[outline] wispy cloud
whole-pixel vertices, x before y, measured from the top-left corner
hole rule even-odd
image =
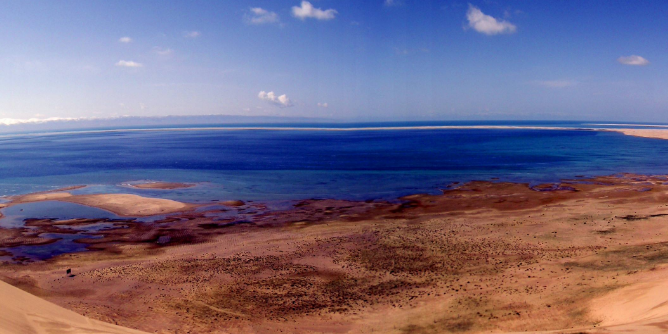
[[[291,107],[294,105],[290,99],[285,94],[278,96],[272,91],[268,92],[262,91],[258,93],[258,98],[261,100],[266,101],[277,106],[282,108],[287,107]]]
[[[622,64],[626,65],[637,66],[645,66],[649,64],[650,62],[646,59],[640,56],[636,55],[632,55],[630,56],[623,56],[618,58],[617,61]]]
[[[430,50],[427,48],[410,49],[404,48],[399,48],[395,47],[394,50],[397,55],[404,56],[411,54],[418,53],[428,53]]]
[[[466,15],[469,27],[474,29],[476,31],[487,35],[508,34],[516,33],[516,26],[508,21],[500,20],[485,14],[478,8],[470,4]]]
[[[317,106],[323,108],[328,108],[328,103],[324,102],[326,103],[317,103]]]
[[[184,37],[189,38],[197,38],[201,36],[201,33],[198,31],[185,31],[183,34]]]
[[[119,40],[119,42],[124,43],[129,43],[133,41],[132,38],[125,36],[127,37],[121,37]]]
[[[405,3],[401,0],[385,0],[383,4],[384,6],[389,7],[400,6],[404,4]]]
[[[278,14],[259,7],[250,8],[249,13],[244,14],[244,21],[249,24],[259,25],[263,24],[267,24],[278,23],[280,22]]]
[[[125,67],[136,68],[143,67],[143,64],[132,61],[129,61],[121,60],[114,65],[121,67]]]
[[[157,54],[163,56],[168,56],[173,54],[174,50],[173,50],[169,48],[165,48],[157,47],[157,46],[153,48],[153,51]]]
[[[319,20],[333,20],[338,12],[336,10],[332,9],[323,10],[318,8],[314,8],[312,4],[308,1],[302,1],[300,6],[296,6],[292,7],[292,12],[293,16],[299,19],[304,20],[307,18],[313,18]]]
[[[540,86],[551,88],[564,88],[573,86],[577,85],[577,81],[567,80],[547,80],[543,81],[534,81],[533,83]]]

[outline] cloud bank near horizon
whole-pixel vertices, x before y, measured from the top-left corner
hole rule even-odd
[[[82,120],[88,118],[73,118],[53,117],[48,118],[32,118],[26,119],[4,118],[0,118],[0,125],[9,126],[13,125],[26,124],[38,124],[51,122],[66,121],[73,121]]]
[[[29,131],[55,131],[77,129],[118,128],[153,126],[163,127],[178,127],[188,125],[215,124],[244,124],[279,123],[283,122],[288,123],[319,120],[325,120],[320,118],[295,117],[264,115],[255,116],[212,114],[204,115],[179,115],[157,116],[132,116],[128,115],[109,117],[74,117],[70,118],[52,117],[19,119],[15,118],[0,118],[0,132],[8,133]]]

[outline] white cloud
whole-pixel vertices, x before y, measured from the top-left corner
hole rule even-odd
[[[279,17],[277,13],[269,11],[259,7],[254,7],[256,8],[251,8],[249,13],[247,13],[244,17],[246,23],[251,24],[259,25],[264,24],[279,23]]]
[[[174,51],[172,49],[168,48],[164,48],[158,47],[157,46],[153,48],[154,52],[155,52],[159,55],[163,56],[167,56],[172,55]]]
[[[317,103],[317,106],[323,108],[328,108],[328,103]]]
[[[198,31],[185,31],[183,34],[184,37],[189,38],[196,38],[202,35],[201,34],[199,31]]]
[[[478,32],[488,35],[505,34],[511,34],[516,32],[516,26],[509,22],[502,20],[498,20],[491,16],[485,14],[478,8],[470,4],[467,13],[467,18],[469,26]]]
[[[266,101],[282,108],[285,107],[292,107],[293,105],[292,101],[288,98],[285,94],[278,96],[272,91],[268,92],[262,91],[258,93],[258,98],[262,100]]]
[[[302,20],[304,20],[307,18],[314,18],[320,20],[329,20],[334,19],[336,14],[338,13],[336,10],[332,9],[323,10],[318,8],[314,8],[310,2],[306,1],[302,1],[300,6],[292,6],[292,12],[293,16]]]
[[[134,68],[143,67],[143,64],[132,61],[129,61],[121,60],[115,64],[116,66],[123,67],[127,67]]]
[[[535,81],[534,83],[541,86],[545,87],[554,88],[564,88],[573,86],[577,85],[577,81],[563,80],[547,80],[545,81]]]
[[[384,2],[384,6],[389,7],[395,6],[399,6],[403,5],[403,1],[399,0],[385,0]]]
[[[639,66],[645,66],[649,64],[650,62],[646,59],[640,56],[636,55],[630,55],[632,56],[620,57],[616,60],[622,64],[626,65]]]
[[[129,43],[133,41],[132,38],[125,36],[127,37],[121,37],[119,40],[119,42],[124,43]]]

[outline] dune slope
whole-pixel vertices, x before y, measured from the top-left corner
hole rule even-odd
[[[140,334],[145,332],[121,327],[91,319],[46,301],[8,284],[0,281],[0,329],[0,334],[56,334],[60,333],[77,334],[103,333],[107,334]]]

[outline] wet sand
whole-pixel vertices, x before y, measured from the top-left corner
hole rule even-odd
[[[43,262],[6,263],[0,266],[1,280],[90,318],[150,332],[177,333],[449,333],[556,331],[560,333],[647,333],[664,331],[668,320],[668,296],[662,292],[668,285],[668,176],[619,175],[530,187],[526,184],[479,182],[463,184],[440,195],[416,195],[403,198],[400,203],[327,200],[306,200],[289,210],[257,214],[252,221],[215,220],[203,212],[186,211],[152,223],[118,222],[120,228],[99,232],[100,239],[79,239],[97,251],[63,255]],[[242,203],[240,210],[261,212],[260,204]],[[48,228],[50,223],[33,223],[35,229]],[[63,277],[66,268],[73,268],[74,277]]]

